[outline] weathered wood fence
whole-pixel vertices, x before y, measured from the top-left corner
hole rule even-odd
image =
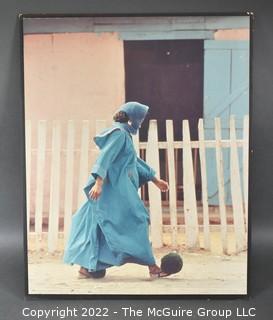
[[[139,142],[138,136],[134,136],[134,142],[138,155],[141,150],[146,150],[146,162],[159,173],[159,150],[164,149],[166,153],[169,185],[168,208],[169,223],[163,223],[164,219],[163,209],[160,191],[150,182],[148,188],[151,223],[150,231],[153,247],[158,248],[163,246],[163,234],[168,231],[171,235],[171,242],[174,247],[178,245],[178,237],[181,233],[185,235],[185,246],[190,249],[200,249],[200,237],[202,237],[204,249],[211,250],[211,232],[217,230],[221,233],[222,253],[228,253],[228,233],[234,233],[237,253],[247,248],[248,202],[248,186],[249,120],[247,115],[244,119],[244,128],[242,140],[236,137],[235,118],[230,116],[230,136],[228,140],[221,139],[221,118],[215,118],[215,140],[205,140],[203,119],[199,119],[198,127],[199,137],[198,141],[191,141],[189,124],[187,119],[181,123],[183,131],[183,141],[174,141],[172,120],[166,120],[166,141],[158,141],[157,126],[157,120],[149,120],[148,142]],[[83,119],[81,129],[81,141],[79,149],[75,149],[75,125],[74,121],[68,121],[64,129],[58,121],[53,121],[50,148],[46,147],[48,143],[46,142],[48,122],[41,119],[38,124],[37,131],[37,148],[33,148],[31,140],[32,134],[31,122],[26,120],[26,151],[27,217],[28,235],[36,238],[36,249],[40,249],[42,245],[42,235],[47,234],[47,248],[42,248],[52,253],[57,249],[59,237],[63,237],[66,242],[69,233],[72,215],[76,207],[80,206],[86,199],[82,189],[88,178],[90,167],[90,154],[95,157],[99,150],[91,146],[89,121]],[[219,223],[215,226],[210,223],[207,184],[207,160],[206,151],[209,147],[215,149],[219,204]],[[178,208],[174,150],[183,149],[183,174],[183,223],[178,222]],[[232,223],[227,224],[227,207],[225,203],[225,190],[223,170],[223,148],[230,148],[230,175],[232,202]],[[197,204],[193,159],[192,152],[195,148],[199,150],[200,170],[202,186],[202,199],[201,204]],[[238,154],[239,148],[242,148],[243,156],[243,185],[241,185],[239,158]],[[106,121],[96,121],[96,131],[98,132],[106,126]],[[49,197],[45,198],[44,181],[47,177],[49,181]],[[31,179],[33,155],[36,162],[35,171],[35,178]],[[62,135],[60,130],[66,130],[65,141],[61,141]],[[77,190],[76,206],[73,202],[74,190]],[[45,165],[47,165],[50,176],[46,177]],[[61,154],[65,154],[64,161],[61,161]],[[63,210],[59,207],[62,198]],[[46,218],[48,227],[43,226]],[[74,162],[78,163],[76,171]],[[30,203],[34,203],[32,211]],[[77,161],[74,153],[78,154]]]

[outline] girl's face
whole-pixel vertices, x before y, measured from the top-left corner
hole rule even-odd
[[[129,122],[128,120],[128,125],[130,125],[134,134],[136,134],[138,129],[141,127],[142,123],[144,120],[148,111],[149,107],[145,105],[141,104],[137,102],[127,102],[122,106],[120,110],[126,112],[130,120]]]
[[[137,129],[141,128],[142,122],[145,120],[143,119],[135,119],[132,121],[129,120],[128,124],[129,122],[129,126],[130,124],[134,129],[138,130]]]
[[[132,122],[132,126],[136,129],[142,128],[141,127],[141,126],[147,115],[147,110],[138,108],[135,113],[135,115],[132,121],[130,122]]]

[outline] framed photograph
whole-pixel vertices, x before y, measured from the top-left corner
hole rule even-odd
[[[249,152],[251,144],[249,137],[251,13],[225,15],[154,15],[132,16],[72,15],[68,16],[46,15],[22,15],[24,82],[26,179],[25,251],[27,258],[28,295],[85,295],[89,297],[101,295],[155,296],[190,295],[214,296],[223,295],[248,295],[248,226]]]

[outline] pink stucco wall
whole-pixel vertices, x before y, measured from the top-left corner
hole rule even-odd
[[[90,148],[95,148],[92,139],[95,132],[95,119],[107,120],[110,124],[114,112],[124,101],[125,97],[124,88],[124,68],[123,43],[115,33],[104,33],[100,34],[90,33],[64,33],[62,34],[40,34],[24,36],[24,74],[25,96],[25,119],[32,121],[32,146],[31,183],[31,212],[34,213],[35,206],[37,151],[37,120],[48,120],[47,149],[51,149],[51,124],[54,119],[61,120],[62,128],[61,143],[64,148],[66,144],[66,121],[72,119],[76,124],[76,148],[79,149],[81,140],[80,131],[80,120],[86,119],[90,121]],[[50,188],[50,154],[47,150],[44,174],[44,211],[48,212]],[[84,187],[78,183],[79,163],[79,152],[75,152],[74,194],[74,210],[76,209],[78,188]],[[65,154],[61,152],[61,190],[60,213],[64,207],[65,165]],[[90,155],[89,166],[93,163],[92,151]]]
[[[225,30],[219,30],[215,32],[214,36],[215,40],[249,40],[249,29],[227,29]]]
[[[58,119],[62,120],[75,119],[110,119],[112,113],[124,100],[124,75],[123,52],[123,44],[115,33],[105,33],[101,34],[89,33],[66,33],[61,34],[49,34],[25,35],[24,40],[25,98],[25,109],[26,119],[36,120],[41,119]]]

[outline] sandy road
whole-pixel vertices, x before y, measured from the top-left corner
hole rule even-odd
[[[189,253],[182,253],[184,264],[182,271],[167,278],[158,279],[151,281],[148,276],[148,268],[146,267],[133,264],[129,264],[119,267],[112,267],[107,270],[107,276],[102,279],[77,279],[78,265],[69,266],[62,262],[62,253],[51,254],[30,252],[28,256],[29,280],[29,294],[88,294],[92,295],[103,294],[136,294],[158,294],[162,295],[177,294],[246,294],[247,272],[247,253],[245,252],[235,255],[224,256],[205,252],[198,251]],[[168,248],[159,249],[154,251],[158,262],[163,255],[170,251]]]

